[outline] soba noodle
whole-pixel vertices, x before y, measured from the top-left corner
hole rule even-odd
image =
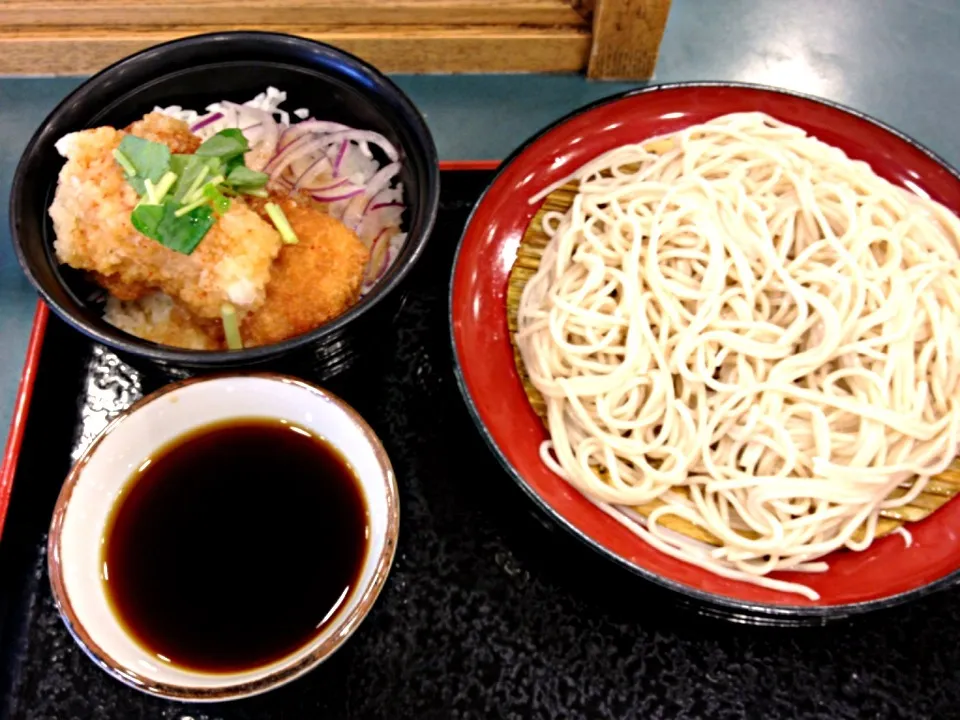
[[[607,513],[661,551],[720,575],[817,598],[809,586],[768,577],[772,571],[824,571],[821,557],[837,549],[863,550],[872,543],[881,510],[908,504],[955,458],[960,438],[960,220],[939,204],[891,185],[861,162],[795,128],[760,113],[727,115],[653,142],[616,148],[576,172],[580,188],[568,213],[547,213],[542,224],[551,239],[520,300],[517,341],[531,381],[545,398],[550,438],[540,450],[543,461]],[[669,531],[660,521],[670,514],[692,523],[720,540],[717,548]],[[663,502],[644,519],[629,508],[657,499]]]

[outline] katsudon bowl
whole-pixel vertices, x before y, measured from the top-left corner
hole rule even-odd
[[[302,355],[323,357],[326,350],[334,363],[343,363],[358,338],[370,336],[370,325],[398,303],[398,286],[422,255],[436,218],[439,196],[439,167],[435,144],[422,116],[410,100],[392,81],[364,61],[320,42],[282,34],[254,32],[227,32],[189,37],[153,47],[120,61],[87,80],[55,108],[28,143],[14,175],[10,205],[11,234],[16,253],[26,275],[54,312],[72,327],[134,363],[142,358],[164,366],[193,369],[247,366]],[[65,160],[57,150],[57,141],[74,131],[107,125],[121,129],[159,107],[179,106],[203,112],[212,102],[246,103],[271,86],[287,93],[284,110],[307,109],[313,118],[380,133],[399,154],[399,181],[404,189],[401,228],[407,235],[390,264],[362,297],[347,310],[314,329],[276,343],[235,350],[187,350],[144,340],[121,331],[103,319],[105,295],[84,273],[60,264],[54,252],[55,231],[48,213]],[[374,160],[383,165],[389,162],[378,145],[370,144]]]

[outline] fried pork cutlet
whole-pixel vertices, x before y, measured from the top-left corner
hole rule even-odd
[[[283,246],[272,268],[264,302],[260,308],[247,316],[241,324],[241,334],[246,347],[275,343],[307,332],[344,312],[357,301],[369,254],[368,250],[356,234],[339,221],[311,205],[310,201],[298,197],[280,196],[270,199],[282,209],[298,238],[298,243]],[[254,205],[265,216],[263,202]]]
[[[159,290],[173,297],[199,318],[219,318],[222,304],[230,301],[241,311],[253,309],[262,304],[273,261],[283,244],[276,229],[238,199],[233,200],[228,211],[213,226],[190,256],[178,253],[135,231],[129,217],[138,200],[112,155],[125,133],[106,126],[74,133],[57,145],[68,159],[60,173],[57,191],[50,212],[56,233],[55,250],[59,261],[97,275],[117,297],[132,300],[149,290]],[[153,113],[130,127],[143,137],[161,139],[175,149],[196,149],[196,144],[185,123]]]
[[[194,153],[201,143],[200,138],[193,134],[184,122],[155,111],[147,115],[142,119],[131,124],[125,130],[126,132],[150,141],[163,143],[167,145],[173,153],[190,154]],[[93,280],[111,295],[119,300],[130,301],[149,295],[154,292],[150,286],[142,282],[124,283],[117,274],[107,275],[92,273]]]

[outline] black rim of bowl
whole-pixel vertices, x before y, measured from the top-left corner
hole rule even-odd
[[[372,310],[402,282],[422,255],[434,227],[439,205],[439,160],[435,143],[423,115],[403,90],[387,76],[365,61],[345,51],[318,41],[283,33],[252,31],[229,31],[195,35],[164,42],[123,58],[93,75],[65,97],[45,118],[26,145],[13,177],[9,209],[11,238],[17,258],[27,278],[53,311],[69,325],[93,340],[116,350],[160,363],[198,367],[211,367],[260,363],[342,333],[347,325]],[[172,348],[124,334],[117,338],[108,337],[92,326],[61,308],[35,278],[19,241],[17,226],[22,213],[18,200],[22,193],[29,162],[42,138],[46,126],[70,104],[83,99],[104,79],[120,71],[129,63],[139,63],[175,47],[188,47],[213,41],[229,41],[235,39],[259,39],[266,43],[282,43],[294,48],[322,52],[360,70],[395,94],[395,98],[411,121],[413,134],[423,140],[427,181],[424,188],[425,221],[418,236],[408,235],[406,243],[412,245],[412,251],[402,263],[398,261],[364,298],[341,315],[313,330],[282,342],[235,351],[203,351]]]
[[[485,442],[501,466],[541,512],[605,559],[652,583],[683,596],[685,601],[706,615],[743,623],[782,626],[812,625],[893,607],[948,588],[960,582],[960,567],[944,576],[926,584],[880,599],[833,605],[800,605],[756,603],[703,591],[665,577],[629,561],[605,547],[575,526],[541,497],[524,479],[500,449],[485,424],[467,387],[460,362],[454,329],[453,298],[454,282],[465,237],[474,220],[475,213],[506,169],[538,139],[576,117],[594,109],[631,97],[668,90],[688,88],[729,88],[762,92],[803,99],[843,112],[878,127],[912,146],[944,168],[960,183],[960,173],[942,158],[902,132],[860,111],[816,96],[753,83],[695,81],[652,85],[612,95],[580,107],[538,131],[528,138],[503,161],[476,203],[467,220],[456,251],[451,272],[448,301],[449,315],[448,320],[455,378],[470,415]]]

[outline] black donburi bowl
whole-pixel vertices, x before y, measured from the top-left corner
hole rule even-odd
[[[161,364],[191,368],[214,368],[257,364],[285,356],[298,349],[341,343],[357,330],[355,322],[393,291],[421,255],[434,223],[439,201],[439,166],[434,142],[422,116],[407,97],[393,82],[361,59],[322,43],[283,34],[252,32],[227,32],[190,37],[156,46],[119,61],[85,82],[54,109],[31,139],[15,172],[10,207],[11,229],[15,251],[25,273],[52,309],[75,329],[125,355],[145,358]],[[345,314],[308,333],[277,344],[228,352],[188,351],[152,343],[124,333],[102,320],[102,308],[89,300],[92,288],[81,274],[59,266],[53,251],[54,234],[48,212],[63,159],[54,148],[57,140],[69,132],[104,125],[123,127],[159,106],[179,105],[202,112],[207,105],[220,100],[247,101],[271,85],[289,93],[285,108],[307,108],[316,117],[382,133],[400,150],[407,209],[403,219],[408,238],[397,260],[371,291]]]

